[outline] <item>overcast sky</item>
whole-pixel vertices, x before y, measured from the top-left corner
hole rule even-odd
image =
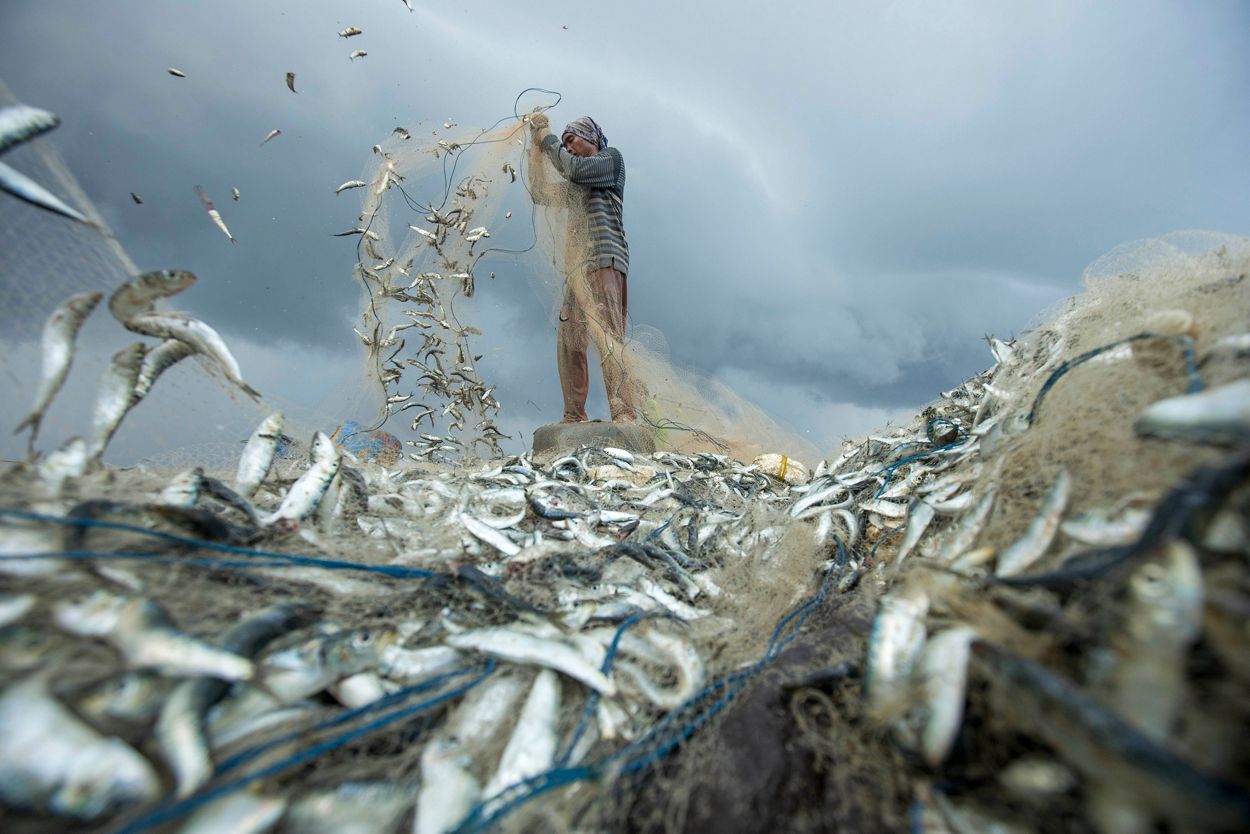
[[[1041,309],[1080,290],[1081,269],[1118,244],[1186,228],[1250,234],[1250,5],[1236,1],[1199,3],[808,2],[450,3],[392,0],[307,0],[299,4],[176,0],[10,0],[0,5],[0,77],[18,100],[55,111],[64,122],[49,138],[140,269],[185,267],[201,278],[176,304],[216,326],[239,354],[245,375],[278,401],[317,403],[357,366],[355,246],[330,234],[353,226],[360,201],[332,190],[371,165],[370,147],[399,125],[428,131],[451,117],[463,128],[485,127],[508,113],[523,87],[560,90],[553,126],[585,113],[595,116],[626,160],[631,318],[664,334],[675,364],[723,381],[823,449],[916,408],[991,362],[981,336],[1018,334]],[[481,375],[500,379],[501,425],[524,433],[561,415],[548,312],[539,299],[500,282],[480,288],[488,324]],[[191,188],[198,184],[214,197],[239,242],[232,246],[209,222]],[[55,284],[58,275],[29,275],[30,263],[4,256],[0,282]],[[10,382],[34,360],[5,358]],[[350,24],[365,31],[348,41],[335,34]],[[284,87],[285,72],[296,71],[297,96]],[[145,439],[118,439],[141,451]],[[259,147],[275,126],[284,134]]]

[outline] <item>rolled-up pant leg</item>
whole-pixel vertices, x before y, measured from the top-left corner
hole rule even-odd
[[[611,267],[597,270],[592,277],[592,288],[596,291],[598,312],[603,331],[603,343],[599,345],[601,356],[601,365],[608,402],[613,422],[631,422],[637,419],[627,352],[624,347],[626,332],[627,310],[627,276]]]
[[[556,335],[557,364],[563,396],[564,405],[563,422],[583,421],[587,419],[585,408],[588,392],[587,331],[585,315],[581,305],[571,295],[566,297],[561,310]]]
[[[557,330],[557,362],[564,401],[564,421],[582,421],[587,419],[585,407],[589,387],[587,354],[588,338],[592,333],[601,356],[601,366],[609,406],[613,421],[634,421],[636,417],[636,399],[624,347],[627,313],[627,283],[625,275],[610,267],[588,272],[585,287],[571,288],[564,301]],[[587,317],[587,307],[594,312]]]

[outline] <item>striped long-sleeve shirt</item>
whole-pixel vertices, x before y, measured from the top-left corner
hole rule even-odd
[[[586,203],[586,216],[589,227],[587,236],[598,268],[611,267],[624,274],[628,274],[628,247],[623,224],[623,204],[625,180],[625,168],[622,156],[618,150],[610,146],[591,157],[579,157],[564,150],[555,134],[549,134],[542,140],[542,147],[560,173],[571,182],[584,188]]]

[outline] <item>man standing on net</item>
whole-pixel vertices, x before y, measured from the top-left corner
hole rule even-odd
[[[623,227],[624,163],[619,150],[609,146],[605,134],[588,115],[574,120],[565,127],[559,139],[548,131],[549,119],[540,112],[528,117],[535,142],[552,162],[556,170],[571,184],[570,202],[570,237],[584,238],[585,260],[570,273],[556,335],[558,368],[563,395],[565,423],[587,421],[585,407],[589,385],[587,353],[589,336],[593,336],[601,356],[601,368],[613,422],[634,422],[637,416],[637,396],[628,369],[624,345],[627,311],[628,245]]]

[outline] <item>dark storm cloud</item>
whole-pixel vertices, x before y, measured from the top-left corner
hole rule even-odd
[[[788,425],[825,444],[916,406],[989,363],[981,336],[1018,334],[1042,308],[1080,291],[1081,268],[1119,243],[1187,227],[1250,232],[1250,167],[1243,140],[1250,132],[1248,15],[1243,4],[1108,3],[889,5],[727,2],[710,16],[703,4],[615,4],[584,8],[548,1],[451,7],[318,0],[302,4],[83,2],[7,4],[0,11],[0,75],[20,99],[59,112],[65,123],[51,138],[140,268],[180,266],[202,277],[179,303],[237,339],[278,396],[295,395],[300,378],[356,361],[354,245],[329,235],[354,225],[359,197],[331,191],[371,164],[370,146],[402,124],[421,137],[447,119],[482,127],[507,114],[522,86],[554,87],[565,94],[552,122],[592,112],[626,157],[632,320],[662,333],[676,365],[726,380]],[[500,379],[501,425],[518,434],[558,415],[549,297],[523,283],[536,259],[497,264],[501,281],[479,286],[484,377]],[[198,183],[211,194],[239,242],[232,245],[214,228],[191,190]],[[366,31],[349,43],[334,34],[350,23]],[[437,196],[432,182],[411,183],[420,200]],[[296,96],[282,84],[285,71],[296,71]],[[284,133],[261,149],[259,142],[275,126]],[[362,61],[346,60],[355,47],[370,52]],[[532,92],[522,109],[551,98]]]

